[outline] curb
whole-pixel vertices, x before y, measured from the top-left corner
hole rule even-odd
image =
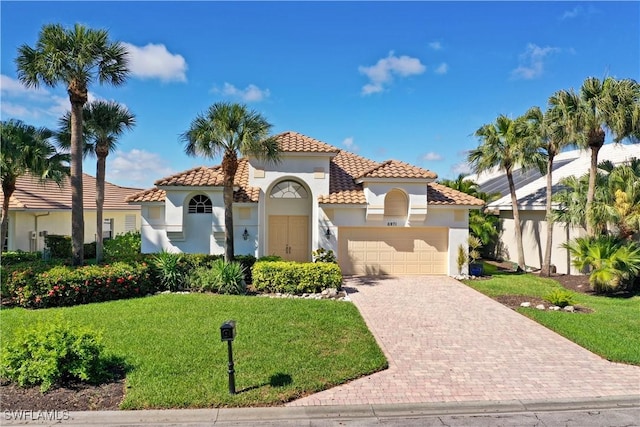
[[[640,394],[627,396],[611,396],[595,398],[578,398],[562,400],[531,400],[485,401],[391,404],[329,406],[226,408],[162,410],[116,411],[80,411],[76,412],[56,411],[3,411],[1,425],[115,426],[172,425],[198,425],[253,424],[283,421],[340,420],[374,420],[411,417],[416,418],[443,415],[485,415],[512,413],[545,412],[640,408]]]

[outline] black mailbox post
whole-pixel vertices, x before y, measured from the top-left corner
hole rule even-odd
[[[223,323],[220,328],[221,336],[221,341],[226,341],[228,344],[228,364],[229,386],[229,394],[236,394],[235,387],[235,375],[232,348],[232,343],[235,337],[236,333],[236,322],[233,320],[228,320]]]

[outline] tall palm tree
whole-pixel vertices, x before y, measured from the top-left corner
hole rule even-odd
[[[88,85],[97,79],[100,84],[106,83],[118,86],[124,83],[128,74],[127,63],[127,51],[121,43],[110,41],[106,30],[89,29],[79,24],[68,30],[58,24],[43,25],[34,49],[26,44],[19,47],[16,61],[19,80],[28,87],[37,87],[42,84],[51,87],[62,84],[66,86],[71,106],[71,177],[72,199],[72,265],[81,265],[83,261],[84,227],[82,169],[82,124],[83,120],[82,109],[88,98]]]
[[[570,144],[568,124],[565,118],[570,112],[561,93],[557,92],[549,100],[549,108],[545,114],[538,106],[529,109],[525,115],[530,128],[529,133],[533,144],[537,144],[542,150],[546,158],[546,212],[547,234],[543,263],[541,269],[541,276],[551,276],[551,261],[553,233],[552,191],[553,179],[553,168],[555,157],[560,153],[562,149]]]
[[[232,210],[233,202],[233,187],[235,176],[238,166],[238,154],[253,156],[264,161],[278,161],[280,156],[279,148],[276,139],[268,136],[272,125],[259,113],[250,110],[244,105],[221,102],[214,104],[204,113],[197,116],[192,122],[189,128],[181,137],[185,144],[185,152],[191,156],[201,156],[212,159],[217,156],[222,155],[223,189],[223,196],[225,208],[225,261],[231,261],[234,257],[233,220]]]
[[[96,100],[84,106],[83,113],[84,155],[93,154],[97,157],[96,172],[96,261],[101,262],[103,258],[103,236],[102,232],[103,222],[103,211],[105,192],[106,168],[106,160],[108,155],[116,150],[119,137],[127,130],[132,129],[135,124],[135,117],[126,107],[111,101]],[[66,150],[70,147],[71,113],[67,112],[60,120],[59,145]]]
[[[576,132],[576,144],[583,149],[590,149],[591,159],[589,174],[589,185],[585,209],[587,217],[586,226],[588,235],[594,236],[594,221],[590,219],[592,215],[591,211],[596,189],[596,180],[598,165],[598,155],[600,148],[604,145],[606,133],[610,133],[615,144],[627,139],[637,143],[640,139],[640,85],[635,80],[629,79],[618,80],[609,76],[603,80],[593,77],[588,77],[584,82],[580,89],[578,105],[575,109],[574,128]]]
[[[535,144],[529,143],[532,141],[528,137],[528,127],[522,117],[514,120],[504,115],[500,115],[494,123],[484,125],[475,132],[475,136],[479,137],[482,143],[468,154],[468,159],[475,173],[479,174],[497,167],[501,171],[505,172],[508,182],[512,204],[517,245],[518,259],[518,267],[521,271],[526,269],[522,237],[521,225],[513,176],[513,172],[517,167],[526,168],[536,165],[540,166],[543,159]]]
[[[53,134],[50,130],[43,128],[37,128],[17,120],[9,120],[0,123],[0,144],[2,148],[0,152],[0,176],[3,193],[2,218],[0,236],[0,244],[3,246],[8,232],[8,219],[10,199],[16,188],[16,179],[28,173],[38,177],[43,182],[51,180],[60,184],[69,173],[68,162],[68,156],[57,152],[54,146],[49,140]]]

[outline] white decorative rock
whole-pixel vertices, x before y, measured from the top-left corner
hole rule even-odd
[[[575,312],[575,308],[576,307],[568,305],[570,306],[564,306],[564,311],[571,312]]]
[[[542,304],[540,304],[536,306],[536,309],[543,310],[545,310],[545,306]]]
[[[529,302],[523,302],[519,305],[522,307],[530,307],[531,305],[531,303]]]

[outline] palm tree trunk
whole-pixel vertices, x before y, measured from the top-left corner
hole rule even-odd
[[[585,208],[586,226],[587,236],[594,236],[594,232],[595,228],[592,222],[592,206],[595,194],[598,159],[598,155],[600,147],[592,146],[591,149],[591,157],[589,175],[589,180],[586,204]]]
[[[232,150],[227,150],[223,156],[222,167],[224,178],[223,197],[225,208],[225,261],[230,262],[234,260],[234,243],[233,220],[233,186],[238,165],[236,152]]]
[[[547,235],[544,258],[540,275],[548,277],[551,275],[551,255],[552,249],[553,227],[554,225],[552,219],[552,174],[554,157],[551,153],[548,157],[547,167],[546,198],[546,213]]]
[[[8,179],[8,180],[2,182],[3,197],[2,214],[2,220],[0,228],[0,251],[4,250],[4,243],[7,237],[8,233],[8,219],[10,199],[12,195],[15,190],[15,179],[13,180]]]
[[[83,170],[82,166],[83,154],[82,124],[83,104],[76,99],[77,97],[70,94],[71,108],[71,149],[70,176],[72,199],[71,215],[72,261],[72,265],[77,266],[82,265],[84,257],[84,232],[83,199]]]
[[[104,203],[106,158],[102,153],[101,153],[97,154],[96,179],[96,237],[97,235],[96,244],[96,262],[98,263],[103,260],[103,207]]]
[[[514,225],[516,237],[518,257],[518,269],[526,272],[526,267],[523,246],[521,225],[519,216],[519,212],[517,202],[515,186],[513,180],[512,174],[510,170],[507,171],[507,176],[510,192],[512,205],[514,220]]]

